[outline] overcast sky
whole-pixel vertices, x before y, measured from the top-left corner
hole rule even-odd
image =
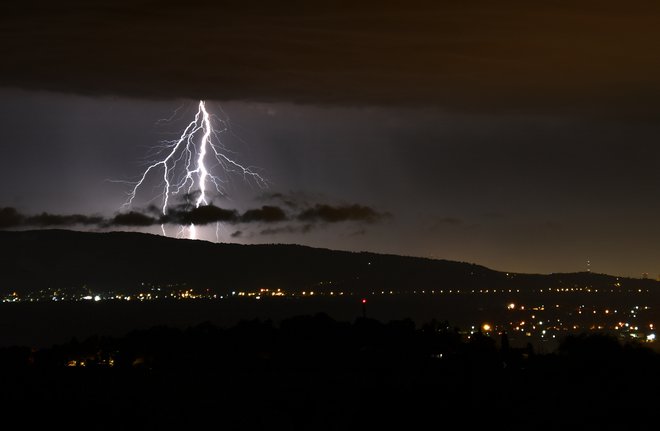
[[[660,6],[645,1],[623,10],[619,2],[554,2],[552,6],[530,5],[526,2],[414,2],[404,10],[394,2],[367,2],[322,8],[302,2],[249,2],[245,5],[221,2],[88,2],[69,0],[57,3],[35,1],[5,2],[0,7],[0,149],[0,205],[28,217],[42,213],[96,215],[108,219],[130,210],[145,213],[157,189],[143,188],[131,208],[121,208],[129,188],[112,180],[136,180],[157,143],[177,136],[194,115],[200,97],[207,101],[207,109],[230,127],[219,136],[236,161],[253,167],[269,181],[267,188],[231,175],[223,196],[214,196],[212,205],[237,212],[219,231],[219,240],[246,243],[285,242],[348,250],[364,250],[474,262],[501,270],[544,273],[585,270],[589,259],[592,271],[635,276],[660,274],[660,168],[659,78]],[[267,207],[282,209],[283,217],[246,216],[247,211]],[[201,236],[215,241],[215,225],[208,225]],[[77,226],[86,229],[112,229],[104,224]],[[142,229],[156,233],[161,229],[155,224]]]

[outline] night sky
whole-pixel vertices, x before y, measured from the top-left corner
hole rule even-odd
[[[613,1],[554,2],[414,1],[313,2],[295,1],[37,1],[3,1],[0,7],[0,207],[0,226],[11,229],[55,226],[36,216],[46,212],[63,227],[93,230],[124,229],[160,233],[157,224],[142,227],[119,223],[116,215],[129,210],[154,218],[147,206],[158,191],[146,187],[131,209],[121,210],[128,188],[112,180],[136,180],[154,146],[164,139],[173,139],[193,117],[199,99],[229,127],[220,136],[234,158],[254,168],[270,181],[267,189],[232,175],[223,196],[213,198],[213,205],[233,212],[219,231],[219,240],[243,243],[297,243],[344,250],[363,250],[473,262],[499,270],[548,273],[586,270],[589,259],[592,271],[637,277],[660,274],[660,120],[660,4],[645,0],[629,5]],[[215,225],[208,225],[202,237],[215,241]],[[64,227],[61,216],[73,214],[82,216]]]

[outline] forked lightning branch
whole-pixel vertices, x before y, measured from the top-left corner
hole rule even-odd
[[[210,192],[225,195],[224,187],[230,175],[238,175],[247,180],[251,180],[261,187],[266,187],[266,180],[251,168],[241,164],[229,156],[229,152],[220,141],[219,134],[222,130],[213,129],[213,120],[206,108],[204,100],[198,103],[198,109],[193,120],[186,127],[178,139],[162,142],[162,148],[158,149],[156,158],[150,162],[137,181],[129,183],[133,186],[123,207],[131,207],[139,191],[144,187],[151,176],[162,176],[161,191],[155,199],[160,199],[162,215],[166,216],[171,199],[174,195],[185,195],[194,197],[190,204],[197,208],[210,202]],[[195,225],[188,226],[190,238],[196,238]],[[164,224],[161,229],[166,234]]]

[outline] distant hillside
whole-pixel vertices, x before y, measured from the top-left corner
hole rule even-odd
[[[290,291],[310,289],[356,291],[388,290],[407,291],[429,289],[480,289],[507,288],[528,289],[579,285],[597,288],[613,287],[618,280],[612,276],[589,273],[539,275],[505,274],[474,264],[369,253],[355,253],[291,245],[248,245],[224,244],[168,238],[149,234],[121,232],[97,233],[57,230],[0,232],[0,294],[13,291],[24,292],[46,287],[69,287],[85,285],[99,290],[137,286],[141,283],[185,283],[196,288],[211,289],[219,294],[239,289],[280,288]],[[658,283],[652,280],[618,279],[623,287],[657,287]]]

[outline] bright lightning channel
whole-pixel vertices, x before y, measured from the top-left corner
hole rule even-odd
[[[249,167],[244,166],[231,158],[227,155],[228,151],[221,143],[218,131],[213,128],[211,117],[206,108],[205,102],[201,100],[194,118],[188,125],[178,139],[163,142],[164,146],[157,153],[161,158],[150,162],[138,181],[134,182],[128,198],[123,207],[130,207],[141,188],[151,173],[162,169],[162,190],[159,195],[162,200],[162,214],[167,215],[170,198],[184,190],[190,195],[195,189],[198,193],[194,203],[195,208],[209,204],[207,185],[211,185],[220,195],[224,194],[223,184],[225,180],[211,172],[207,166],[210,156],[218,168],[226,174],[241,174],[245,180],[251,180],[260,187],[265,187],[268,183],[263,177]],[[195,239],[197,235],[195,225],[191,223],[188,227],[189,238]],[[178,235],[184,235],[186,227],[182,227]],[[164,223],[160,228],[165,236],[166,234]]]

